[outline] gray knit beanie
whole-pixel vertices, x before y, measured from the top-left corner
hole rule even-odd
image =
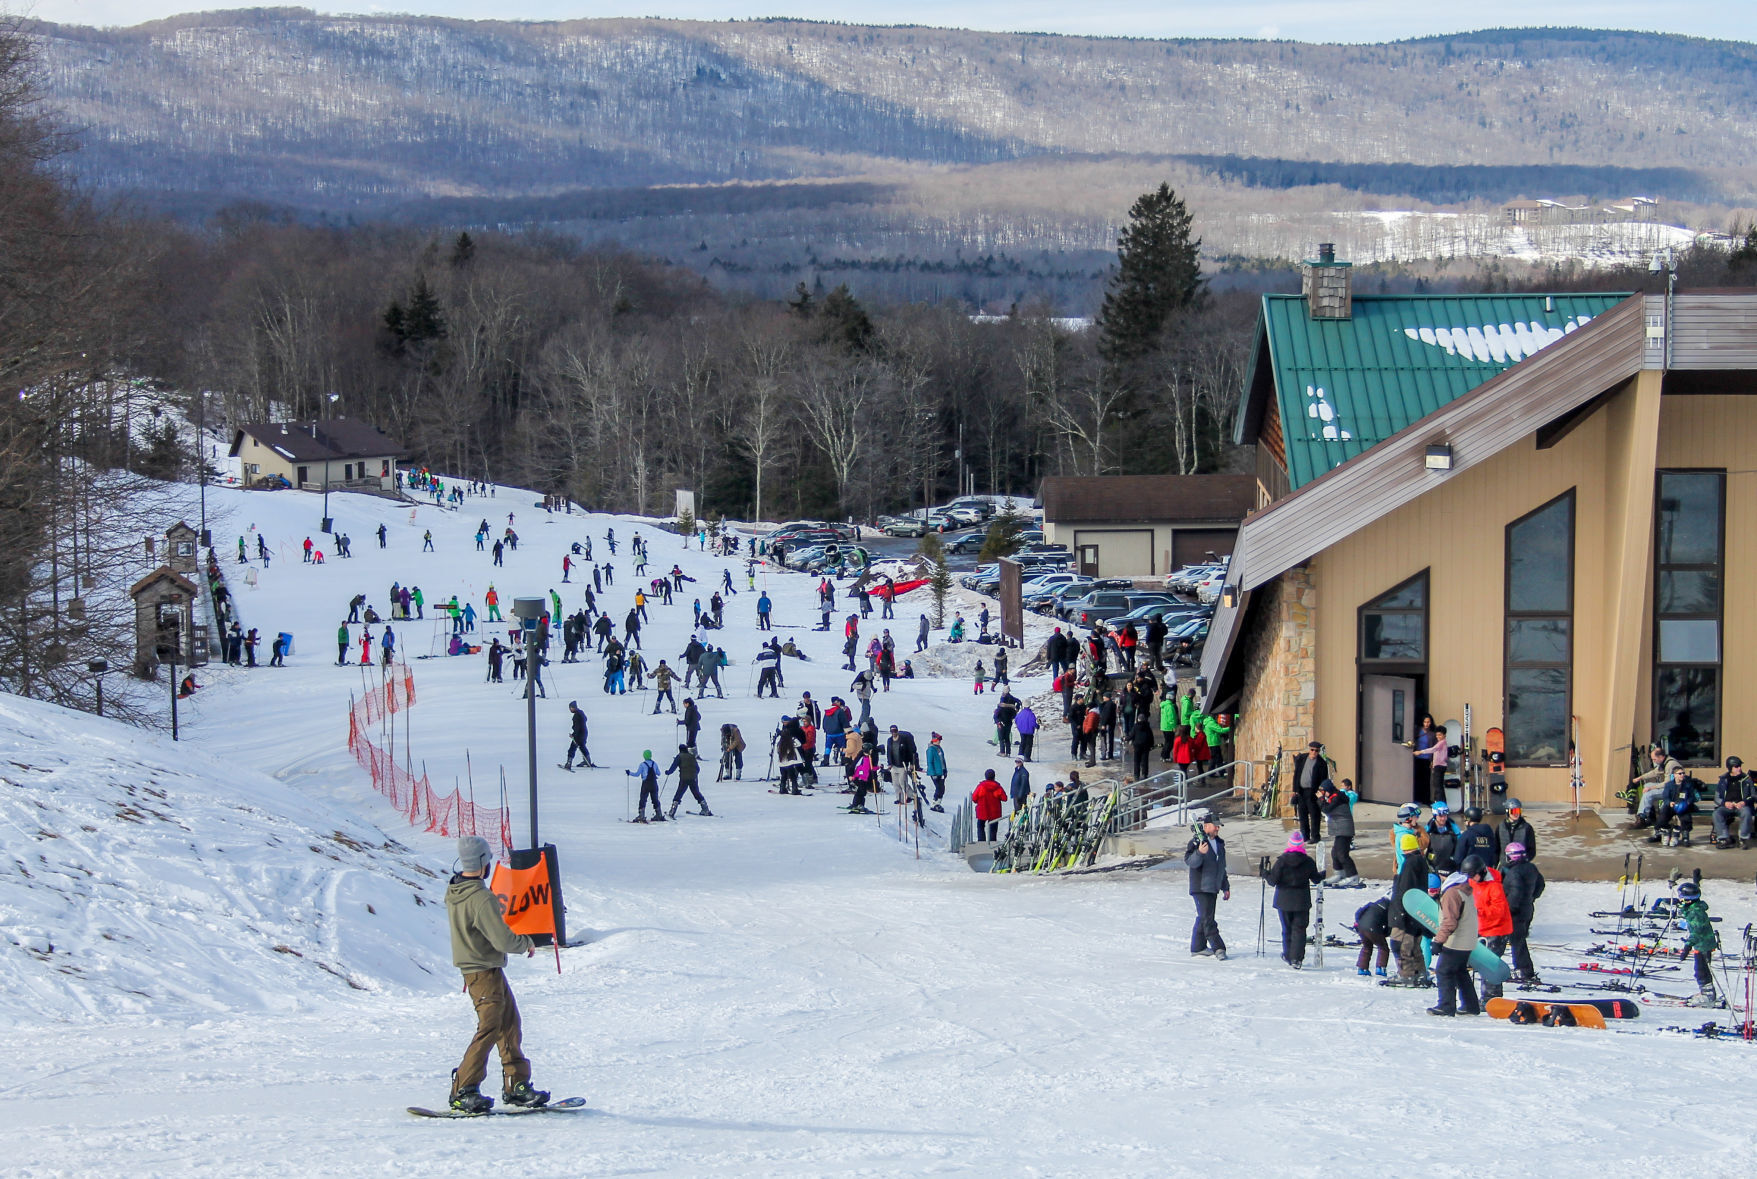
[[[492,861],[493,857],[491,848],[487,840],[479,836],[462,836],[458,842],[458,856],[461,872],[472,873],[485,870]]]

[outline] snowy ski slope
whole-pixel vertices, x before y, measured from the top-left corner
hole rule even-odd
[[[0,700],[0,789],[10,837],[0,868],[44,854],[102,875],[60,871],[56,890],[0,870],[7,1036],[16,1064],[0,1110],[0,1145],[10,1174],[305,1175],[508,1173],[544,1175],[1384,1175],[1476,1169],[1499,1175],[1745,1174],[1757,1136],[1746,1117],[1704,1115],[1757,1080],[1757,1049],[1660,1033],[1696,1013],[1654,1007],[1634,1030],[1545,1029],[1426,1017],[1427,993],[1381,989],[1353,976],[1352,954],[1331,950],[1326,968],[1297,974],[1254,954],[1258,894],[1241,863],[1220,921],[1235,957],[1223,963],[1188,956],[1189,903],[1181,867],[1053,879],[978,876],[944,853],[903,848],[872,819],[837,814],[838,795],[785,799],[752,782],[702,784],[717,816],[648,827],[626,824],[627,766],[676,749],[672,717],[650,717],[651,695],[603,696],[599,661],[549,667],[550,697],[539,705],[543,837],[560,846],[571,934],[587,945],[510,966],[539,1085],[589,1099],[587,1115],[445,1123],[408,1119],[404,1105],[439,1103],[472,1021],[449,964],[442,910],[410,901],[403,879],[430,895],[453,845],[410,828],[371,789],[345,748],[348,704],[362,671],[334,666],[334,631],[356,589],[382,609],[392,579],[419,584],[427,598],[561,592],[569,610],[580,600],[558,569],[568,541],[617,530],[616,585],[603,595],[619,618],[634,592],[626,543],[639,521],[546,514],[507,488],[456,513],[351,495],[331,498],[356,559],[304,566],[297,545],[319,523],[319,496],[209,489],[209,513],[247,625],[296,635],[286,669],[206,669],[179,745],[10,699]],[[419,698],[397,740],[438,789],[457,782],[488,802],[507,767],[517,841],[525,838],[523,702],[473,658],[411,659]],[[877,721],[946,735],[956,795],[1001,761],[986,741],[990,707],[963,677],[905,682],[874,702]],[[779,707],[749,698],[755,609],[738,563],[727,611],[727,700],[704,703],[704,750],[723,721],[739,723],[753,746],[745,777],[760,775]],[[803,643],[812,662],[787,661],[783,704],[846,691],[839,634],[812,633],[810,578],[768,574],[780,632]],[[1587,912],[1615,903],[1606,886],[1554,885],[1541,903],[1534,942],[1587,941]],[[655,574],[678,560],[705,602],[724,563],[650,531]],[[644,653],[674,661],[684,646],[691,593],[651,612]],[[567,700],[586,708],[598,771],[561,773]],[[250,589],[229,557],[254,524],[278,555]],[[522,543],[499,570],[469,540],[484,516],[498,535],[511,511]],[[1707,894],[1729,929],[1756,917],[1748,886],[1712,883]],[[396,624],[405,654],[426,654],[432,623]],[[1332,895],[1329,925],[1343,924],[1371,891]],[[101,813],[115,800],[165,813],[143,824]],[[918,610],[905,599],[893,632],[908,653]]]

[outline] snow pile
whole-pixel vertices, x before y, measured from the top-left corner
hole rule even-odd
[[[443,880],[379,831],[324,804],[307,802],[286,784],[132,728],[5,694],[0,697],[0,813],[12,837],[0,867],[0,986],[9,997],[4,1018],[13,1024],[114,1014],[194,1014],[246,1010],[297,1010],[355,990],[426,987],[451,969],[423,948],[443,946]]]

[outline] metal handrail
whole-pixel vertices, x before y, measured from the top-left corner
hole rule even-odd
[[[1221,798],[1249,792],[1254,787],[1255,766],[1253,762],[1238,759],[1192,777],[1179,770],[1169,770],[1137,782],[1126,788],[1119,830],[1138,829],[1166,813],[1172,814],[1179,823],[1188,821],[1191,808],[1213,802]],[[1191,798],[1191,786],[1205,779],[1240,767],[1244,767],[1242,781],[1234,782],[1222,789],[1198,798]]]

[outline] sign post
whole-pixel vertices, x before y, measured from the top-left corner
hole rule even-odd
[[[1000,615],[1000,627],[1003,643],[1023,649],[1022,585],[1021,568],[1019,561],[1009,558],[1002,558],[999,563],[1001,577],[999,587]]]

